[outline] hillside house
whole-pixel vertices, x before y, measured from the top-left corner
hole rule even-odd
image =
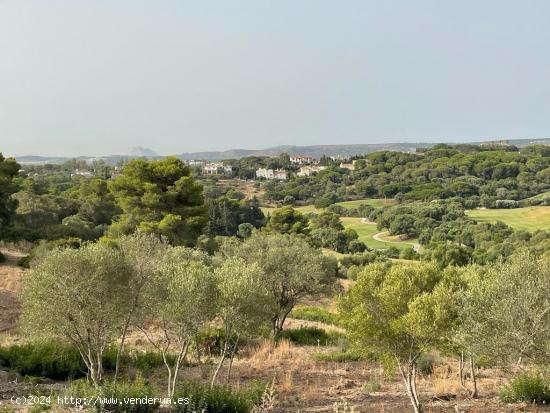
[[[313,164],[317,162],[316,161],[313,157],[307,156],[303,156],[299,155],[297,156],[290,156],[290,162],[294,164],[301,165]]]
[[[200,166],[204,165],[205,162],[200,160],[190,160],[186,163],[190,166]]]
[[[215,162],[217,163],[209,163],[203,166],[202,170],[204,174],[209,175],[218,175],[222,174],[231,176],[232,172],[232,166],[228,165],[224,165],[224,164],[220,162]]]
[[[93,175],[93,173],[89,171],[76,169],[74,173],[71,174],[71,177],[76,176],[82,176],[86,178],[91,178]]]
[[[263,178],[273,180],[287,180],[288,176],[287,171],[278,169],[276,170],[263,168],[259,168],[256,172],[256,177],[259,178]]]
[[[312,166],[302,166],[297,174],[299,176],[310,176],[322,170],[326,169],[326,166],[322,166],[314,165]]]

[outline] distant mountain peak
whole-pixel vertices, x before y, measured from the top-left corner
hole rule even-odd
[[[135,146],[128,154],[128,156],[133,157],[158,157],[159,155],[155,152],[149,148],[147,148],[140,146]]]

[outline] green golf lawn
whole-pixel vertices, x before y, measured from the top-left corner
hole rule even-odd
[[[373,238],[374,235],[380,232],[377,228],[376,224],[367,222],[362,222],[361,218],[347,217],[342,217],[341,220],[346,228],[354,229],[359,234],[359,240],[365,243],[369,248],[380,249],[386,249],[393,246],[401,250],[402,249],[410,247],[415,243],[415,240],[388,242],[380,241]]]
[[[369,205],[376,208],[380,208],[384,206],[388,206],[397,204],[395,200],[390,198],[391,199],[364,199],[360,200],[346,201],[337,203],[335,204],[347,208],[356,208],[362,205]]]
[[[501,221],[515,229],[528,231],[532,232],[538,229],[550,230],[550,206],[535,206],[531,207],[510,209],[479,209],[467,211],[467,215],[480,222],[488,222],[493,223]]]
[[[369,198],[365,199],[339,202],[335,204],[349,209],[353,209],[358,207],[360,205],[369,205],[376,208],[380,208],[384,206],[395,205],[396,203],[395,199],[379,199]],[[318,213],[324,210],[324,208],[317,208],[313,205],[308,205],[304,206],[298,206],[293,208],[303,213]],[[276,208],[270,207],[261,207],[262,211],[266,214],[273,212]]]

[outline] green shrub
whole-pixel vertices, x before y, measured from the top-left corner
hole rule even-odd
[[[375,379],[369,379],[368,381],[364,383],[363,388],[362,388],[364,393],[368,395],[372,393],[381,391],[382,387],[382,385],[379,380]]]
[[[134,351],[130,352],[126,351],[121,355],[120,364],[121,368],[136,368],[141,374],[146,374],[156,367],[164,366],[164,362],[161,353],[157,352],[136,352]],[[103,358],[103,367],[105,371],[114,371],[116,366],[116,355],[118,350],[116,346],[111,346],[104,351]],[[166,359],[171,363],[175,360],[175,356],[168,354]]]
[[[202,330],[196,337],[192,345],[195,350],[197,346],[200,350],[201,354],[205,354],[210,357],[213,355],[218,355],[221,353],[222,349],[225,339],[225,333],[223,329],[219,328],[209,327],[209,328]],[[229,341],[231,348],[234,343],[234,336]],[[243,342],[242,339],[239,341],[242,346]]]
[[[160,397],[153,390],[143,379],[139,378],[132,382],[118,381],[115,387],[112,382],[107,382],[97,387],[83,380],[74,381],[64,394],[67,396],[92,399],[94,403],[91,407],[97,412],[128,413],[148,413],[156,411],[159,407],[159,403],[151,403],[150,400],[142,400],[146,398]],[[142,399],[141,401],[137,400],[132,403],[125,399],[129,398]]]
[[[303,328],[283,330],[280,337],[282,339],[286,339],[298,345],[307,345],[311,346],[316,345],[321,345],[325,346],[338,344],[339,339],[346,336],[342,333],[336,332],[328,332],[323,329],[312,327],[301,327]]]
[[[330,312],[324,308],[313,306],[301,306],[295,308],[290,312],[289,317],[302,320],[321,322],[326,324],[335,325],[339,325],[339,318],[338,314]]]
[[[23,376],[45,377],[55,380],[75,379],[86,376],[87,369],[77,349],[70,345],[58,341],[44,342],[40,341],[6,347],[0,347],[0,365],[16,372]],[[156,367],[164,365],[161,354],[155,352],[137,353],[124,352],[121,358],[121,368],[134,368],[143,373],[147,372]],[[103,367],[106,372],[115,370],[117,348],[111,347],[104,352],[103,359]]]
[[[65,345],[61,343],[51,342],[37,342],[20,345],[15,345],[8,347],[0,347],[0,365],[15,371],[24,376],[39,376],[57,380],[82,377],[86,374],[86,368],[77,349],[71,346]]]
[[[30,268],[30,263],[32,259],[30,255],[28,255],[21,257],[18,261],[18,266],[25,268]]]
[[[540,375],[525,373],[515,378],[507,385],[501,388],[499,392],[499,397],[504,403],[527,402],[537,404],[545,404],[550,403],[550,381],[546,380]]]
[[[2,252],[0,252],[0,263],[4,262],[6,259],[4,255],[3,256]]]
[[[418,371],[422,373],[424,375],[429,375],[433,374],[434,370],[434,367],[436,363],[436,360],[434,356],[430,354],[422,354],[417,360],[417,367]]]
[[[178,404],[173,406],[173,411],[177,413],[193,413],[197,412],[212,413],[249,413],[254,405],[259,403],[265,388],[265,384],[255,382],[239,391],[235,391],[226,386],[215,386],[212,388],[208,385],[195,382],[185,382],[179,387],[174,396],[174,399],[181,398],[185,398],[189,399],[189,404]]]
[[[339,363],[348,362],[352,362],[362,360],[366,358],[364,356],[356,352],[349,350],[345,350],[343,351],[336,351],[328,353],[317,353],[319,352],[313,354],[313,358],[318,361],[339,362]]]

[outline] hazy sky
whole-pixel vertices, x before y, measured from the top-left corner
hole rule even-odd
[[[550,137],[550,0],[501,0],[331,0],[248,0],[171,0],[86,0],[0,0],[0,151],[12,155],[96,155],[128,152],[133,146],[143,145],[163,154],[235,148],[263,148],[280,144],[370,143],[396,141],[454,141],[509,137]]]

